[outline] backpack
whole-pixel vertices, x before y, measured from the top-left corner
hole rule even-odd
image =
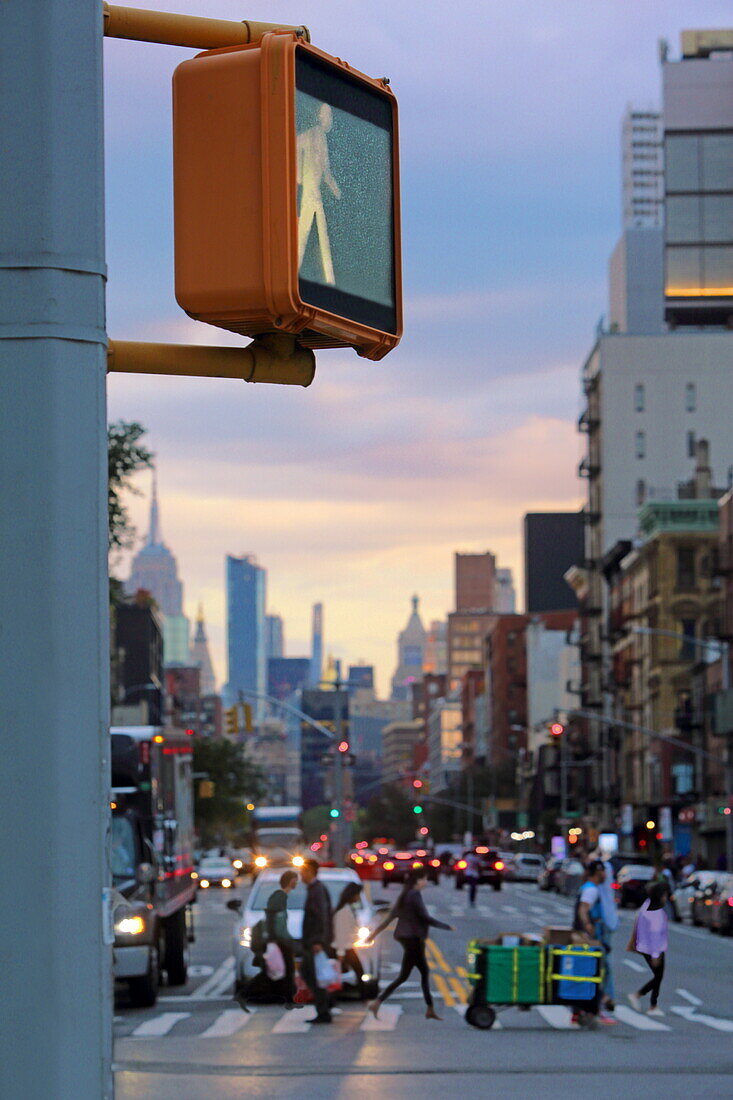
[[[251,933],[251,948],[255,957],[263,956],[268,943],[268,937],[266,928],[265,919],[263,918],[256,923],[252,928]]]

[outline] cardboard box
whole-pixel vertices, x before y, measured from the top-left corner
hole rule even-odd
[[[597,941],[589,939],[584,933],[565,928],[551,927],[544,927],[544,942],[549,945],[558,946],[565,946],[575,944],[582,945],[597,946]]]

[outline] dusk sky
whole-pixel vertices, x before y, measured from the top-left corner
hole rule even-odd
[[[425,624],[451,609],[453,551],[491,549],[513,572],[521,601],[522,518],[525,511],[579,507],[579,372],[607,303],[607,260],[621,229],[620,120],[627,104],[659,106],[658,39],[667,38],[677,59],[680,29],[730,26],[731,4],[717,0],[516,0],[442,3],[395,0],[242,4],[242,0],[152,0],[138,5],[202,15],[308,25],[313,43],[372,76],[388,75],[400,105],[405,331],[400,347],[376,365],[349,352],[319,352],[316,378],[309,389],[202,380],[109,376],[109,419],[140,420],[156,457],[163,537],[178,559],[189,616],[204,604],[217,680],[226,680],[224,555],[253,552],[268,572],[268,609],[284,616],[288,657],[307,654],[311,603],[324,601],[327,653],[376,664],[380,693],[386,694],[396,658],[395,641],[417,592]],[[105,45],[107,189],[108,330],[111,338],[210,344],[241,344],[240,338],[187,318],[174,301],[170,85],[173,68],[195,51],[109,40]],[[146,495],[128,500],[140,539],[147,532],[150,474],[137,478]],[[116,574],[127,577],[128,559],[113,562]]]

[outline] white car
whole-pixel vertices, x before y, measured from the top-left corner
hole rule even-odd
[[[513,860],[513,878],[517,881],[537,882],[545,866],[545,860],[541,855],[527,854],[516,854]]]
[[[216,857],[206,857],[202,859],[198,867],[198,889],[207,889],[216,885],[228,890],[234,886],[236,873],[230,859],[218,856]]]
[[[244,905],[239,899],[228,902],[229,909],[239,908],[239,913],[233,936],[233,950],[235,961],[235,988],[240,989],[256,978],[256,992],[266,992],[267,980],[255,962],[251,946],[252,928],[264,917],[266,904],[271,894],[278,888],[282,870],[268,869],[259,874]],[[361,931],[355,945],[364,970],[365,996],[374,997],[378,994],[380,973],[380,948],[378,942],[370,947],[364,946],[370,931],[378,922],[379,916],[363,891],[358,916]],[[346,868],[321,868],[317,878],[327,888],[334,911],[344,887],[350,882],[362,883],[354,870]],[[288,896],[287,929],[296,942],[296,956],[299,952],[306,888],[301,881]],[[345,990],[355,989],[356,976],[350,970],[342,975]]]

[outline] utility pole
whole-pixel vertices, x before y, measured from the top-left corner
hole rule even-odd
[[[5,1009],[0,1036],[0,1063],[8,1097],[98,1100],[111,1097],[111,949],[103,915],[110,780],[107,501],[106,372],[102,57],[103,15],[100,0],[25,0],[1,5],[0,25],[2,204],[0,218],[0,496],[2,515],[0,600],[7,629],[0,633],[0,678],[6,746],[0,778],[3,830],[4,878],[17,901],[4,907],[6,953],[2,974]]]
[[[341,683],[339,679],[334,686],[334,723],[337,741],[334,747],[333,762],[333,805],[339,812],[339,816],[335,819],[333,828],[334,840],[334,850],[333,855],[337,865],[344,860],[344,808],[343,804],[344,794],[343,757],[339,747],[343,737],[343,713]]]

